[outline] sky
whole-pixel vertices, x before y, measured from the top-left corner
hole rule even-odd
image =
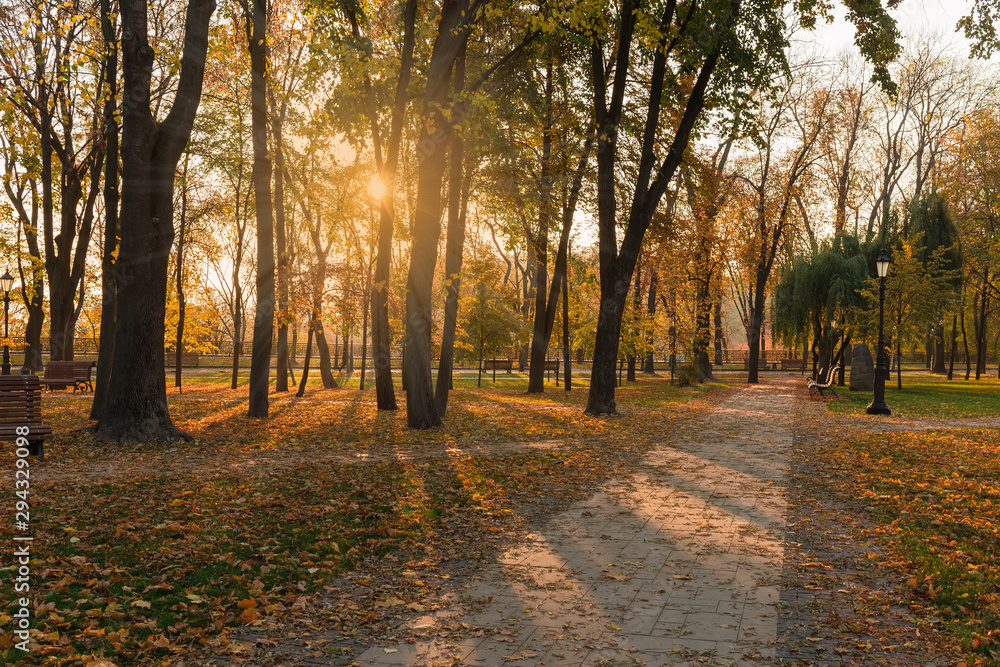
[[[954,44],[956,50],[964,56],[969,55],[969,43],[961,32],[956,32],[955,27],[958,20],[969,13],[972,5],[968,0],[902,0],[900,6],[891,12],[897,20],[904,44],[907,38],[914,38],[923,33],[939,34],[946,42]],[[849,46],[853,47],[854,27],[844,17],[846,13],[839,3],[834,14],[839,18],[832,24],[820,24],[813,33],[803,32],[804,41],[810,41],[822,52],[828,52],[831,56]]]

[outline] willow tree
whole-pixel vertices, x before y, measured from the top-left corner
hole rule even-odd
[[[147,442],[151,440],[187,438],[171,421],[166,399],[164,345],[169,256],[174,237],[173,212],[174,177],[181,155],[189,140],[201,96],[206,60],[210,17],[215,8],[214,0],[190,0],[187,7],[184,44],[175,96],[169,113],[157,123],[150,102],[156,52],[149,43],[148,24],[149,9],[145,0],[122,0],[122,134],[121,138],[122,178],[120,223],[121,243],[117,264],[122,277],[118,287],[118,315],[115,327],[115,350],[106,403],[95,431],[99,439],[122,442]]]
[[[862,294],[866,281],[872,277],[878,248],[872,244],[862,248],[855,237],[848,235],[837,235],[832,242],[825,242],[810,254],[794,257],[782,267],[774,293],[774,314],[773,334],[788,344],[806,341],[812,334],[813,368],[814,376],[818,364],[829,365],[833,363],[833,332],[837,327],[830,322],[838,322],[845,337],[853,333],[853,322],[866,306]]]

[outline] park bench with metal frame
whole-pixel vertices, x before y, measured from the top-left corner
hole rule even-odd
[[[803,359],[797,358],[783,358],[780,362],[780,368],[782,371],[791,370],[802,370],[804,366]]]
[[[183,352],[181,355],[181,367],[198,367],[200,363],[200,357],[198,353],[194,352]],[[166,353],[165,358],[166,367],[176,367],[176,353],[171,351]]]
[[[825,395],[824,392],[829,391],[835,394],[834,386],[836,379],[836,375],[840,368],[840,364],[836,364],[827,369],[823,368],[817,376],[824,377],[824,381],[820,382],[817,380],[809,379],[808,386],[811,398],[816,396],[817,392],[821,396]]]
[[[44,377],[39,380],[40,384],[51,391],[72,386],[75,394],[78,389],[84,392],[88,390],[93,391],[92,371],[97,363],[93,361],[52,361],[45,365]]]
[[[512,373],[513,362],[509,359],[488,359],[484,361],[483,371],[502,370],[508,373]]]
[[[52,436],[52,427],[43,423],[41,417],[41,387],[39,379],[36,375],[8,375],[0,377],[0,440],[16,441],[19,436],[17,429],[27,427],[28,433],[24,436],[27,440],[29,453],[36,455],[39,461],[44,461],[44,441]]]

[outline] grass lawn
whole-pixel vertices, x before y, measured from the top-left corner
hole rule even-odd
[[[194,442],[111,445],[96,442],[86,429],[91,397],[65,393],[44,397],[43,415],[59,434],[46,445],[46,463],[31,462],[32,600],[43,603],[33,619],[33,651],[26,657],[11,647],[9,635],[0,639],[0,662],[18,659],[23,664],[85,665],[106,655],[121,664],[154,664],[224,648],[230,629],[323,619],[325,627],[348,636],[400,610],[418,611],[431,586],[420,572],[448,559],[488,560],[496,556],[500,540],[524,529],[523,505],[543,498],[550,512],[557,502],[587,497],[604,478],[627,475],[627,462],[672,428],[699,397],[722,384],[677,389],[662,379],[643,379],[618,390],[619,417],[595,418],[583,415],[586,391],[567,392],[548,383],[545,395],[526,395],[526,376],[506,376],[477,389],[474,375],[457,378],[444,427],[418,433],[405,428],[405,410],[378,414],[372,390],[309,390],[303,398],[273,397],[269,421],[246,418],[245,384],[233,391],[215,374],[187,379],[182,393],[168,389],[171,414]],[[332,593],[331,581],[354,570],[387,567],[409,584],[386,586],[382,576],[361,595],[318,609],[315,596]],[[0,623],[9,628],[15,592],[7,585],[0,592]],[[0,449],[0,466],[13,471],[14,457],[10,447]],[[0,541],[12,545],[13,524],[2,522]],[[14,497],[10,474],[0,484],[6,496]],[[0,564],[4,579],[14,575],[10,562]]]
[[[872,511],[879,539],[887,544],[896,562],[886,564],[900,568],[912,575],[905,584],[913,606],[933,612],[926,623],[940,623],[952,631],[964,648],[975,655],[962,664],[1000,664],[1000,474],[1000,429],[958,429],[945,431],[899,431],[875,434],[835,444],[825,452],[837,477],[838,492],[850,498],[864,498]],[[996,384],[989,400],[996,401]]]
[[[893,416],[908,418],[962,419],[1000,418],[1000,382],[994,377],[967,381],[960,379],[949,381],[943,377],[926,374],[903,375],[903,390],[897,390],[896,375],[892,374],[891,382],[887,383],[885,400],[892,410]],[[832,400],[827,405],[831,411],[840,414],[863,414],[866,407],[871,403],[872,397],[871,393],[851,392],[846,387],[836,389],[840,400]]]

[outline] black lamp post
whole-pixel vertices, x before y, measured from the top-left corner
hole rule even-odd
[[[874,372],[874,395],[872,403],[866,409],[867,414],[878,415],[891,415],[891,409],[885,402],[885,384],[889,371],[883,332],[884,320],[884,307],[886,278],[891,261],[884,248],[876,260],[879,282],[879,323],[878,350]]]
[[[10,375],[11,368],[8,339],[9,333],[8,325],[9,315],[9,295],[14,283],[14,279],[7,270],[4,275],[0,278],[0,288],[4,293],[4,337],[2,367],[2,375]]]

